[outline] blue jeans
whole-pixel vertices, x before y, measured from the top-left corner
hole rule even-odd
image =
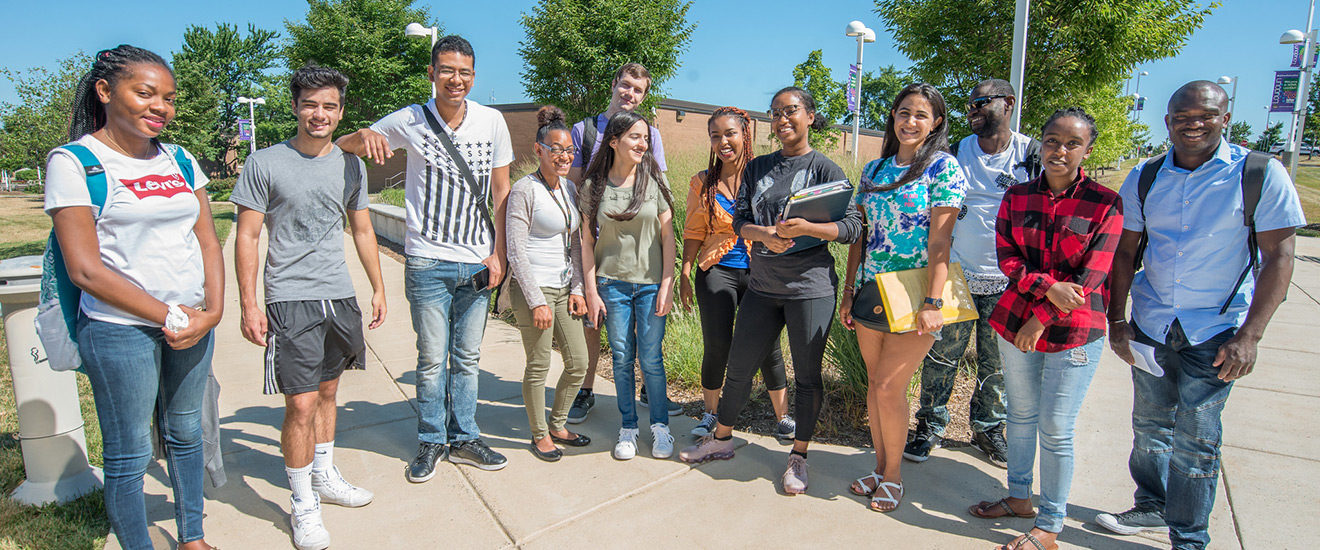
[[[161,328],[94,321],[80,315],[78,337],[80,355],[92,386],[103,440],[104,496],[108,518],[122,546],[127,550],[151,549],[143,491],[143,478],[152,458],[151,425],[154,419],[165,440],[165,454],[174,497],[179,544],[202,539],[204,458],[202,447],[201,413],[213,353],[213,332],[188,349],[176,351],[167,345]]]
[[[1130,473],[1137,486],[1134,499],[1137,506],[1163,511],[1174,549],[1204,549],[1209,541],[1209,516],[1215,501],[1222,435],[1221,414],[1233,384],[1217,378],[1220,369],[1212,365],[1219,348],[1236,332],[1229,329],[1198,345],[1191,346],[1179,322],[1174,321],[1164,343],[1158,343],[1135,327],[1138,339],[1155,347],[1155,357],[1165,374],[1159,378],[1133,366],[1132,374],[1135,391],[1132,420],[1134,440],[1129,462]]]
[[[405,293],[410,305],[413,327],[417,335],[418,362],[416,369],[416,389],[418,404],[418,439],[423,442],[444,444],[477,439],[481,435],[475,417],[478,393],[479,355],[489,308],[490,289],[473,289],[471,279],[484,265],[450,262],[409,255],[406,262],[405,277]]]
[[[651,423],[668,424],[668,399],[662,349],[666,318],[655,316],[655,309],[660,285],[630,283],[597,276],[597,290],[606,308],[605,327],[612,354],[614,379],[618,406],[622,419],[622,428],[638,428],[638,417],[636,412],[634,363],[639,363],[648,396]]]
[[[1038,517],[1034,527],[1056,534],[1062,530],[1074,467],[1073,441],[1076,421],[1084,398],[1098,366],[1105,343],[1103,338],[1078,347],[1053,353],[1019,351],[1013,344],[1003,339],[999,341],[1007,398],[1007,477],[1010,498],[1031,499],[1038,434],[1041,460],[1040,467],[1041,479]]]

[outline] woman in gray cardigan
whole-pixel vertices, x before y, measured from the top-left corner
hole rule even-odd
[[[587,312],[582,289],[580,218],[574,186],[565,177],[573,160],[574,149],[563,112],[552,105],[539,109],[535,152],[540,162],[537,170],[514,183],[509,196],[506,218],[506,235],[509,265],[512,276],[510,295],[527,358],[522,388],[523,398],[532,434],[531,452],[540,459],[552,462],[563,457],[557,444],[580,447],[591,443],[586,436],[568,431],[565,426],[570,406],[583,381],[587,366],[587,351],[580,317]],[[552,342],[558,342],[565,367],[556,386],[548,424],[545,415],[545,384],[550,366]]]

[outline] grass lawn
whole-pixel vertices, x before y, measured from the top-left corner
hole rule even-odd
[[[100,490],[67,504],[46,506],[38,508],[21,505],[9,499],[8,495],[25,479],[20,445],[17,438],[18,426],[8,354],[3,336],[4,330],[0,327],[0,550],[37,549],[99,549],[103,547],[109,528]],[[50,227],[50,220],[41,210],[41,197],[33,195],[0,196],[0,259],[31,254],[42,254]],[[77,376],[83,417],[86,421],[86,434],[90,462],[99,468],[102,464],[100,432],[89,382],[83,374]],[[213,203],[213,218],[221,243],[228,237],[234,219],[233,206],[228,204]]]

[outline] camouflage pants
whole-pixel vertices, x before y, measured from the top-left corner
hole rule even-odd
[[[960,360],[966,352],[974,333],[977,341],[976,366],[977,383],[970,402],[970,426],[975,433],[982,433],[1006,422],[1006,402],[1001,360],[998,349],[999,336],[987,322],[1001,294],[988,295],[973,295],[980,319],[945,326],[941,332],[941,339],[936,341],[921,366],[920,408],[916,414],[917,420],[924,420],[938,434],[942,434],[950,420],[947,405],[953,390]]]

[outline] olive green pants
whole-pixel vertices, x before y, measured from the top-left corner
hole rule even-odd
[[[547,330],[538,329],[533,324],[533,314],[517,281],[512,279],[508,289],[517,325],[520,331],[527,359],[522,386],[522,393],[533,441],[546,437],[551,429],[558,431],[564,429],[573,400],[583,382],[587,368],[587,353],[582,321],[571,316],[569,310],[569,290],[547,287],[540,288],[552,313],[552,326]],[[545,415],[545,386],[551,364],[552,342],[559,345],[564,368],[556,386],[548,424]]]

